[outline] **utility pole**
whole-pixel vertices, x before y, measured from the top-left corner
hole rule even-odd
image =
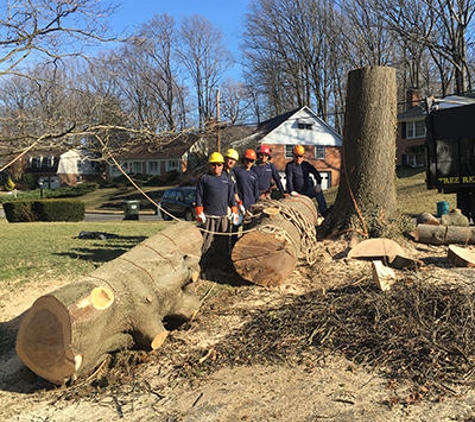
[[[220,91],[218,87],[216,94],[216,134],[217,140],[216,138],[217,144],[217,151],[221,153],[221,144],[220,123]]]

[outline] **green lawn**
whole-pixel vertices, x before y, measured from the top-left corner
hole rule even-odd
[[[37,277],[67,277],[73,279],[79,275],[88,273],[104,263],[117,257],[148,237],[160,231],[167,223],[156,221],[75,222],[29,223],[8,223],[5,218],[0,218],[0,282],[8,280],[18,283],[34,282]],[[114,239],[98,240],[77,239],[77,237],[81,231],[104,232],[120,236]]]
[[[441,194],[434,190],[427,190],[425,182],[425,171],[420,169],[404,169],[398,172],[398,176],[396,181],[396,185],[399,208],[402,213],[414,216],[426,212],[433,214],[437,214],[437,202],[446,200],[449,204],[449,210],[456,207],[456,194]],[[338,188],[333,188],[325,191],[325,196],[329,205],[333,204],[335,200]]]

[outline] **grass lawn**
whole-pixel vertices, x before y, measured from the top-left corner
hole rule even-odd
[[[23,283],[32,282],[41,277],[47,277],[51,278],[62,277],[74,278],[92,271],[98,266],[117,257],[148,237],[160,231],[166,223],[158,221],[130,221],[94,222],[8,223],[6,219],[0,218],[0,227],[0,283],[7,280],[13,281],[15,285]],[[117,235],[117,238],[102,240],[89,240],[76,238],[81,231],[104,232]]]
[[[437,202],[441,201],[445,201],[449,203],[449,210],[456,207],[456,194],[441,194],[434,190],[427,190],[425,182],[425,171],[421,169],[402,169],[398,174],[396,182],[397,197],[400,211],[411,216],[416,216],[424,212],[427,212],[436,215],[437,211]],[[333,204],[335,200],[338,188],[333,188],[325,191],[325,196],[329,205]]]

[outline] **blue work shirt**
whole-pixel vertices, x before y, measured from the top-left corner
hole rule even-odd
[[[286,175],[287,190],[289,193],[293,191],[306,195],[312,190],[313,186],[313,182],[309,175],[313,174],[316,180],[317,184],[321,184],[322,178],[319,172],[313,165],[306,161],[303,161],[300,165],[294,161],[290,161],[286,165],[285,171]]]
[[[266,191],[270,190],[271,184],[273,179],[275,183],[281,194],[284,194],[284,188],[281,181],[280,176],[276,167],[273,163],[268,162],[264,164],[259,164],[252,167],[252,171],[255,172],[258,178],[258,187],[260,191]]]
[[[208,173],[202,175],[198,181],[196,193],[196,206],[203,206],[205,215],[220,216],[226,216],[228,213],[228,207],[232,207],[236,206],[233,183],[224,172],[220,176],[212,175]]]
[[[259,200],[260,195],[258,187],[258,181],[257,176],[252,170],[248,170],[243,167],[239,167],[234,169],[236,177],[237,186],[240,199],[243,203],[244,208],[247,210],[255,203]]]

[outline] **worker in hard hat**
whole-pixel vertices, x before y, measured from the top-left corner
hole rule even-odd
[[[292,151],[293,157],[292,161],[288,162],[285,169],[286,176],[287,190],[291,196],[305,195],[311,198],[316,198],[319,212],[323,217],[326,217],[328,210],[326,201],[321,187],[322,177],[317,169],[310,163],[304,160],[305,148],[301,145],[294,146]],[[316,184],[314,182],[310,175],[314,176]]]
[[[239,153],[235,149],[231,148],[226,151],[224,157],[225,161],[223,171],[226,174],[233,184],[236,204],[239,204],[239,216],[236,224],[229,224],[229,231],[230,235],[229,240],[229,248],[230,252],[236,242],[238,238],[238,233],[240,229],[241,224],[245,214],[245,211],[242,205],[242,202],[240,198],[238,188],[235,171],[234,171],[236,164],[239,160]]]
[[[199,178],[197,185],[196,196],[196,207],[195,209],[197,221],[201,223],[203,228],[202,266],[210,262],[218,262],[213,259],[219,259],[229,255],[229,240],[227,234],[230,222],[227,209],[231,209],[231,217],[233,221],[237,221],[238,217],[237,205],[235,199],[233,184],[227,176],[223,174],[224,158],[222,154],[218,152],[213,152],[208,158],[209,170]],[[226,234],[226,235],[219,235],[219,233]]]
[[[271,149],[267,144],[262,144],[258,149],[257,155],[259,156],[255,166],[253,167],[253,171],[257,174],[260,196],[262,198],[270,197],[272,185],[274,184],[283,197],[285,193],[284,188],[280,176],[276,167],[271,161]]]
[[[234,172],[234,168],[236,164],[239,160],[239,152],[231,148],[227,150],[224,156],[224,160],[223,173],[227,175],[232,182],[233,183],[236,197],[236,201],[238,204],[239,200],[238,191],[236,183],[236,177]]]
[[[240,200],[239,205],[241,212],[244,216],[249,213],[250,207],[258,201],[260,196],[259,192],[257,175],[253,170],[254,165],[257,158],[256,152],[252,149],[247,149],[244,154],[242,166],[236,167],[234,170],[236,177],[238,192]]]

